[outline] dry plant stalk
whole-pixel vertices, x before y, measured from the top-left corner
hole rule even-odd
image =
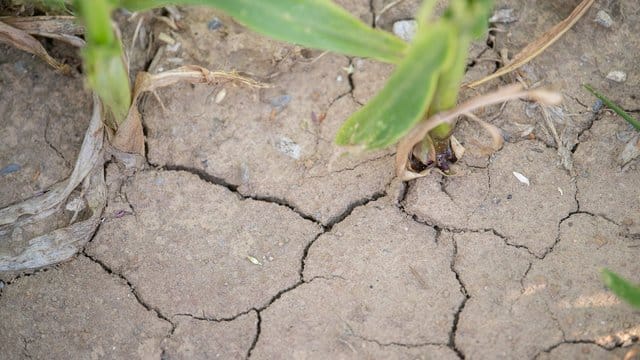
[[[513,58],[512,62],[490,75],[477,81],[462,86],[471,88],[476,87],[482,84],[511,72],[532,60],[554,43],[580,19],[584,15],[594,2],[596,0],[583,0],[572,12],[568,17],[554,26],[533,42],[529,44],[524,48]]]
[[[397,175],[400,179],[405,181],[425,176],[430,169],[417,173],[407,169],[407,164],[415,146],[421,142],[430,130],[443,123],[452,124],[456,120],[458,116],[469,114],[478,108],[519,98],[529,98],[547,104],[556,104],[561,102],[562,98],[560,94],[540,89],[528,90],[523,90],[521,85],[510,85],[488,94],[476,97],[466,102],[451,110],[439,113],[420,123],[411,130],[406,136],[402,138],[398,144],[396,155],[396,171]],[[489,127],[490,134],[495,131]]]
[[[13,27],[22,30],[31,35],[50,38],[62,41],[68,43],[73,46],[82,47],[85,45],[85,41],[76,35],[80,35],[84,34],[84,27],[78,24],[75,16],[33,16],[31,17],[0,17],[0,21]]]
[[[17,28],[0,21],[0,42],[6,43],[19,49],[35,55],[41,58],[46,62],[57,70],[64,74],[70,74],[71,70],[69,66],[58,61],[49,55],[40,42],[26,32]]]

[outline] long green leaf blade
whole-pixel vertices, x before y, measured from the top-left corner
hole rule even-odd
[[[341,128],[337,134],[336,141],[337,145],[361,145],[368,149],[384,148],[396,142],[421,120],[427,107],[432,101],[441,69],[446,68],[453,59],[453,55],[449,45],[455,41],[455,33],[448,22],[437,22],[433,27],[420,29],[406,57],[398,66],[383,89],[366,105],[350,117]]]
[[[175,0],[171,1],[161,0],[120,0],[119,5],[128,9],[135,10],[166,5],[170,3],[175,4],[208,5],[223,11],[244,25],[253,30],[276,39],[315,48],[361,57],[367,57],[394,64],[401,60],[407,47],[405,42],[387,32],[372,28],[330,0]]]
[[[640,286],[634,286],[628,281],[621,277],[615,273],[607,269],[602,269],[602,277],[604,282],[606,286],[614,292],[617,296],[626,301],[630,304],[635,307],[640,308]]]
[[[636,128],[636,130],[640,131],[640,122],[625,111],[618,105],[614,102],[595,90],[592,86],[588,84],[582,85],[590,92],[599,99],[608,107],[624,119],[629,123]]]

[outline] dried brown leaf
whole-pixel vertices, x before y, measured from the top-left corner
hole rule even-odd
[[[490,135],[492,139],[492,148],[493,152],[497,151],[501,149],[504,143],[504,139],[499,128],[494,125],[484,121],[475,115],[471,113],[466,113],[465,116],[470,119],[480,124]]]
[[[572,12],[568,17],[554,26],[533,42],[529,44],[524,48],[513,58],[512,62],[487,77],[471,83],[462,86],[471,88],[476,87],[486,82],[504,75],[513,71],[532,60],[554,43],[580,19],[596,0],[583,0]]]
[[[441,124],[446,123],[452,125],[458,116],[470,113],[478,108],[519,98],[528,98],[551,104],[561,102],[561,96],[544,90],[522,90],[521,85],[510,85],[491,93],[473,98],[453,109],[436,114],[415,126],[405,137],[401,139],[397,147],[396,158],[396,168],[397,176],[403,180],[409,180],[424,176],[426,172],[418,173],[407,170],[407,163],[415,145],[422,141],[429,131]]]
[[[0,21],[0,42],[6,43],[19,49],[33,54],[41,58],[46,62],[57,70],[64,74],[70,74],[71,70],[69,66],[58,61],[50,56],[38,40],[37,40],[26,32]]]
[[[81,47],[85,45],[85,41],[76,35],[80,35],[84,34],[84,27],[78,24],[74,16],[34,16],[30,17],[0,17],[1,21],[11,26],[24,31],[31,35],[45,37],[63,41],[77,47]]]
[[[55,185],[46,193],[26,200],[22,202],[0,209],[0,226],[15,222],[19,218],[24,215],[34,215],[43,212],[56,206],[66,199],[71,193],[88,175],[94,167],[101,166],[103,138],[102,106],[98,98],[94,95],[94,104],[93,113],[71,176],[66,180]]]

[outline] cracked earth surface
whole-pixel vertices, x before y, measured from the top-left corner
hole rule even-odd
[[[175,85],[145,99],[143,109],[148,166],[133,174],[110,161],[105,168],[109,196],[101,225],[83,251],[66,263],[24,274],[0,274],[0,353],[2,358],[285,359],[496,359],[620,359],[640,341],[640,312],[621,302],[600,283],[599,270],[606,266],[637,282],[640,271],[640,165],[637,160],[621,165],[619,156],[635,133],[624,121],[606,111],[592,112],[594,101],[579,85],[590,81],[629,110],[637,110],[640,69],[635,58],[621,47],[640,48],[640,8],[632,1],[598,1],[571,32],[518,73],[522,80],[561,89],[566,102],[551,111],[557,138],[546,124],[542,109],[521,100],[480,113],[503,130],[507,143],[495,155],[487,152],[488,137],[472,123],[460,122],[455,135],[468,149],[458,168],[461,176],[444,177],[436,173],[402,185],[393,178],[393,149],[345,157],[331,142],[342,121],[378,91],[393,67],[367,60],[311,51],[265,39],[210,10],[185,8],[182,29],[170,33],[182,46],[173,52],[165,46],[153,64],[155,70],[172,68],[181,62],[216,69],[241,71],[274,86],[260,91],[232,85]],[[82,80],[63,78],[29,56],[2,46],[0,101],[3,125],[0,134],[0,165],[21,164],[20,170],[0,176],[0,205],[16,202],[68,176],[90,112],[89,96],[82,94]],[[578,1],[559,4],[502,0],[496,6],[515,8],[518,22],[494,25],[500,29],[472,47],[467,81],[494,72],[502,48],[512,55],[545,29],[567,15]],[[389,31],[394,21],[410,18],[420,2],[407,0],[381,14],[385,0],[337,1],[366,22]],[[608,11],[616,23],[608,30],[593,23],[598,10]],[[630,76],[623,85],[604,80],[611,69],[623,69]],[[170,32],[165,24],[146,25],[145,32]],[[224,27],[211,31],[206,25],[216,15]],[[529,187],[515,179],[514,170],[530,178]],[[31,140],[26,150],[17,138]]]

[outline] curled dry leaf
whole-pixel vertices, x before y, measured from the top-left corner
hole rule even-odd
[[[103,130],[102,107],[98,98],[94,95],[94,107],[89,126],[86,132],[73,172],[68,179],[53,186],[45,193],[7,207],[0,210],[0,248],[0,271],[16,271],[40,267],[66,260],[82,248],[91,237],[99,223],[101,214],[106,202],[106,189],[104,181],[103,158]],[[64,211],[60,206],[81,183],[83,184],[81,194],[85,199],[91,214],[88,219],[74,222],[63,228],[53,229],[49,232],[30,239],[14,238],[13,233],[25,225],[37,223],[40,227],[51,228],[50,216],[59,211]]]
[[[420,123],[416,126],[398,143],[396,155],[396,172],[398,177],[403,180],[409,180],[424,176],[428,173],[426,172],[417,173],[408,169],[407,165],[414,146],[422,141],[428,132],[440,124],[446,123],[452,125],[458,116],[470,113],[478,108],[519,98],[528,98],[549,104],[558,104],[562,99],[561,95],[559,94],[540,89],[528,90],[522,90],[521,85],[509,85],[491,93],[473,98],[453,109],[436,114]]]
[[[452,151],[453,151],[456,158],[460,159],[464,156],[465,150],[464,146],[452,135],[450,138],[451,146]]]
[[[529,44],[518,53],[509,64],[503,67],[494,73],[477,81],[463,85],[470,88],[476,87],[486,82],[504,75],[513,71],[532,60],[554,43],[580,19],[587,11],[596,0],[583,0],[572,12],[568,17],[554,26],[533,42]]]
[[[75,35],[80,35],[84,34],[84,27],[78,24],[74,16],[32,16],[30,17],[0,17],[0,21],[13,27],[22,30],[31,35],[45,37],[59,40],[70,44],[77,47],[83,47],[86,41]]]
[[[40,42],[26,32],[24,31],[9,25],[0,20],[0,42],[6,43],[19,49],[35,55],[41,58],[46,62],[57,70],[64,74],[68,74],[72,71],[69,66],[58,61],[49,55]]]
[[[52,208],[63,202],[80,183],[84,180],[94,167],[101,163],[102,158],[103,136],[102,107],[98,98],[94,95],[94,107],[90,122],[71,176],[66,180],[55,185],[46,193],[26,200],[22,202],[0,209],[0,226],[13,223],[20,217],[24,215],[34,215]]]
[[[224,81],[233,81],[254,88],[264,88],[270,86],[268,85],[240,75],[234,72],[211,71],[205,68],[194,65],[188,65],[179,68],[156,74],[145,72],[138,73],[133,89],[132,104],[125,120],[119,127],[112,141],[112,145],[117,149],[123,152],[144,155],[144,137],[140,114],[137,105],[138,100],[141,94],[145,92],[153,92],[158,89],[164,87],[180,82],[187,82],[195,84],[214,84]]]
[[[87,204],[87,209],[91,215],[87,219],[76,222],[72,220],[68,226],[61,228],[55,229],[45,234],[29,239],[25,239],[16,244],[15,239],[11,243],[11,252],[4,251],[4,244],[0,243],[0,271],[18,271],[38,268],[65,261],[82,249],[92,236],[100,222],[101,215],[106,203],[106,188],[102,164],[95,166],[90,174],[83,183],[81,192]],[[47,216],[37,216],[30,223],[36,221],[51,223]]]
[[[491,147],[494,152],[500,150],[504,143],[504,139],[501,132],[499,128],[494,125],[489,123],[482,120],[478,117],[471,113],[467,113],[463,115],[480,124],[490,135],[492,139],[492,143]]]

